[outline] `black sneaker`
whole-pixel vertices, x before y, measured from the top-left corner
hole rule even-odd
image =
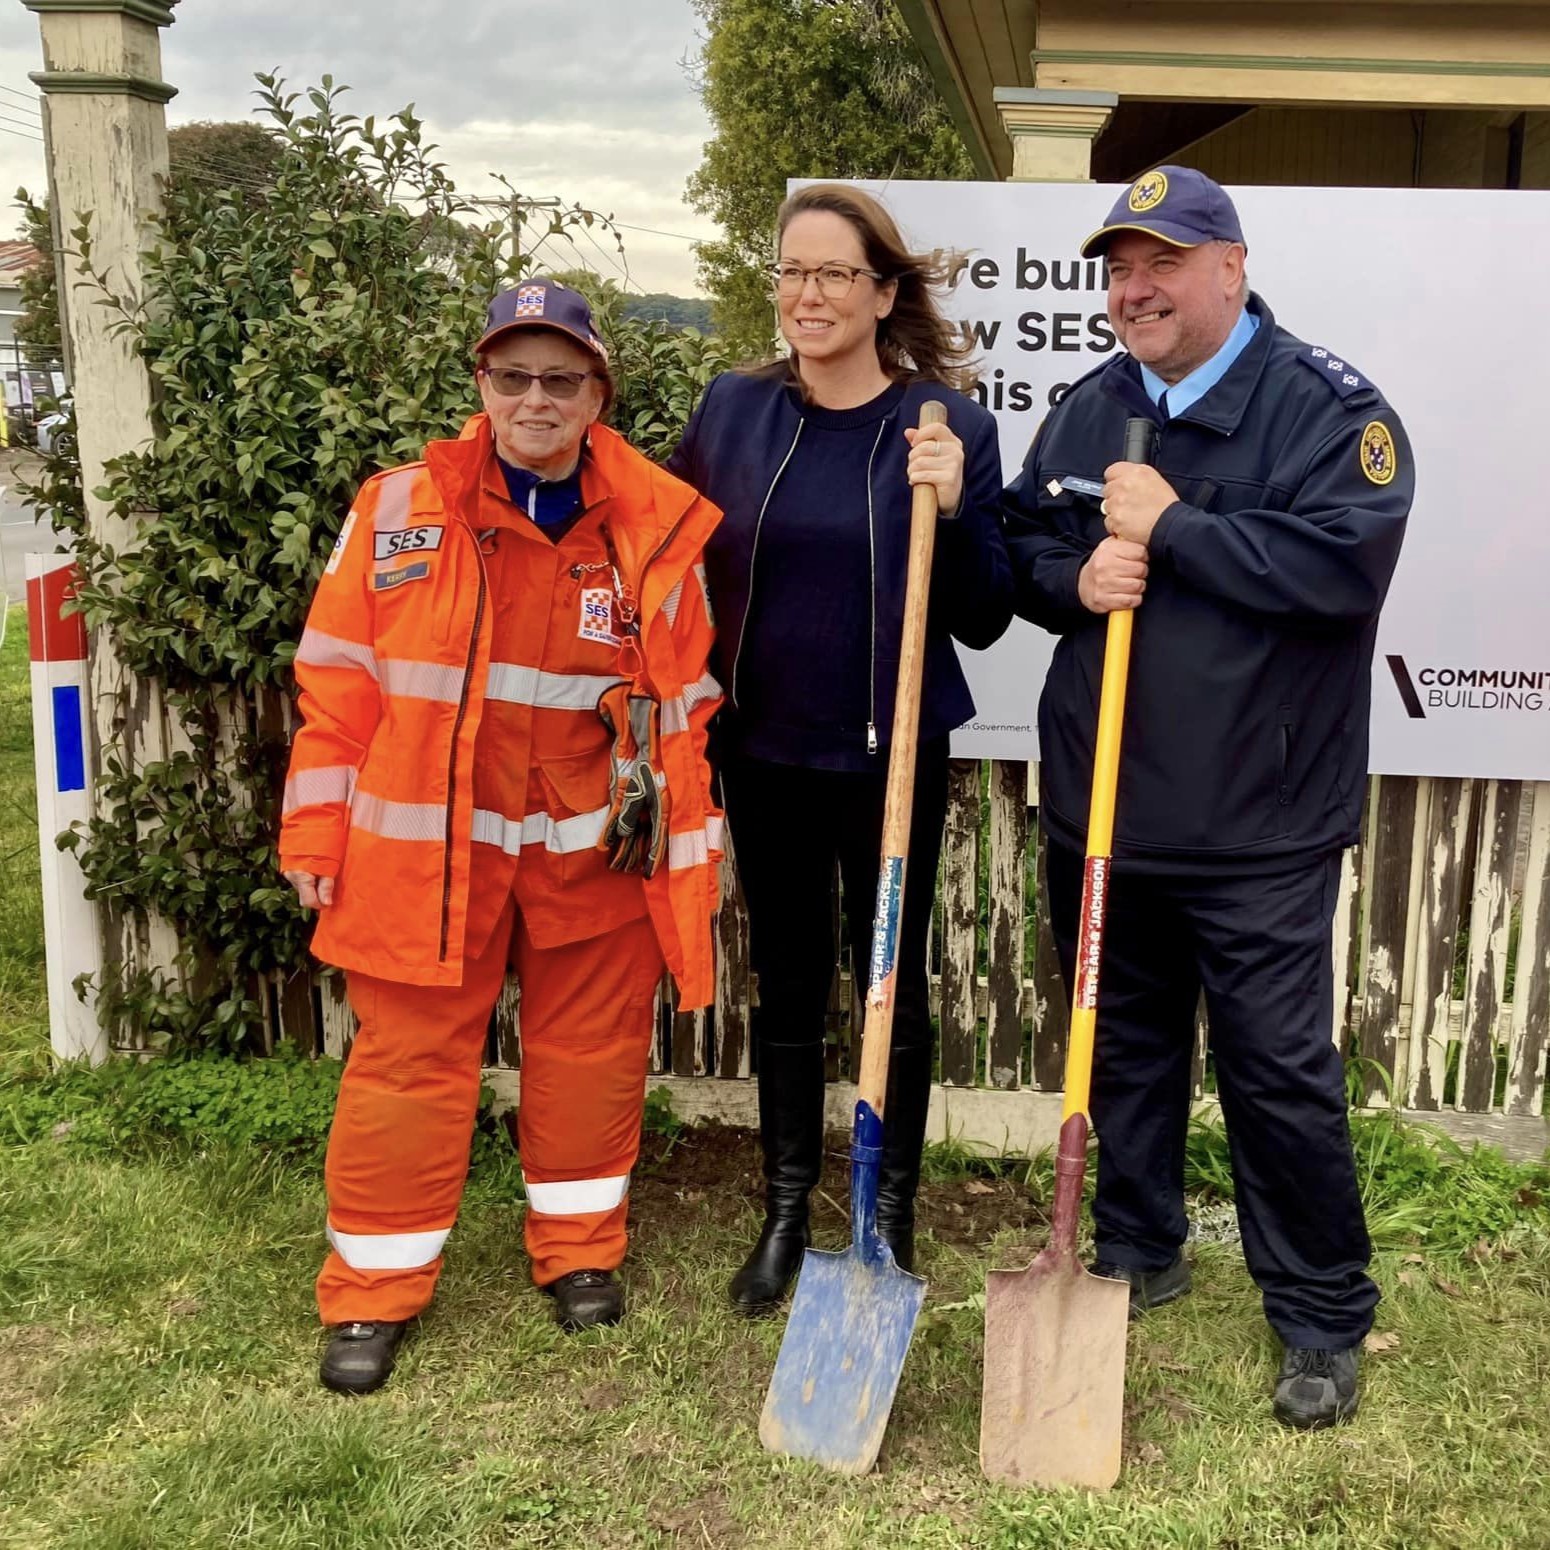
[[[622,1319],[624,1311],[624,1290],[609,1271],[584,1269],[567,1274],[542,1289],[556,1300],[555,1316],[562,1329],[572,1332],[599,1325],[616,1324]]]
[[[1354,1417],[1359,1404],[1358,1379],[1360,1347],[1343,1350],[1286,1347],[1274,1394],[1273,1409],[1276,1419],[1293,1429],[1320,1429]]]
[[[1191,1291],[1192,1281],[1190,1265],[1182,1253],[1168,1266],[1157,1271],[1144,1271],[1104,1261],[1096,1261],[1089,1267],[1092,1275],[1127,1282],[1130,1287],[1129,1313],[1132,1319],[1151,1308],[1176,1300]]]
[[[348,1322],[335,1327],[321,1361],[319,1378],[323,1386],[335,1392],[362,1395],[374,1392],[386,1383],[394,1368],[396,1351],[407,1326],[406,1321]]]

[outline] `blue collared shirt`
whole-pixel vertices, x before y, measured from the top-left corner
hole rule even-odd
[[[1142,381],[1148,395],[1156,405],[1167,392],[1167,416],[1172,419],[1184,413],[1207,393],[1226,373],[1251,340],[1259,325],[1259,317],[1245,306],[1225,342],[1211,358],[1171,386],[1147,366],[1139,363]]]

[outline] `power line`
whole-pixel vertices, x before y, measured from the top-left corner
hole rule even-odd
[[[33,135],[24,133],[18,130],[10,129],[0,126],[0,133],[10,134],[16,137],[32,140],[39,144],[45,143],[41,136]]]
[[[622,260],[607,252],[592,234],[589,228],[584,226],[580,229],[592,246],[621,277],[626,288],[635,285],[628,267],[627,257]],[[572,239],[572,247],[577,246]]]
[[[714,236],[702,236],[698,237],[614,221],[613,224],[621,229],[668,237],[697,244],[717,240]]]
[[[25,119],[4,117],[3,112],[9,106],[0,102],[0,123],[9,123],[28,130],[33,130],[42,127]]]
[[[0,91],[15,97],[28,104],[35,112],[39,111],[37,107],[38,97],[36,93],[28,94],[7,86],[0,84]]]

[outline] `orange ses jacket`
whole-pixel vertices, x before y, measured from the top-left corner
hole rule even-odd
[[[325,962],[403,984],[457,985],[462,979],[475,825],[491,816],[474,812],[474,749],[490,679],[492,607],[480,538],[494,497],[484,485],[494,442],[486,415],[470,419],[459,440],[429,443],[424,460],[370,478],[356,499],[317,589],[295,661],[302,725],[292,745],[280,837],[281,868],[337,877],[333,903],[321,911],[312,949]],[[662,762],[672,802],[667,860],[644,884],[648,910],[685,1010],[710,1003],[714,979],[711,918],[717,904],[722,815],[712,802],[705,736],[722,694],[706,667],[713,631],[700,551],[722,514],[687,485],[653,465],[608,427],[594,425],[582,467],[582,498],[589,513],[601,504],[623,582],[639,599],[640,661],[631,682],[662,702]],[[501,693],[525,681],[541,705],[547,673],[501,665]],[[413,582],[391,607],[377,607],[384,587]],[[441,550],[417,559],[416,543]],[[429,559],[428,573],[403,574]]]

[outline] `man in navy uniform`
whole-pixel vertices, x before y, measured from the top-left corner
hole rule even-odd
[[[1367,769],[1370,674],[1377,619],[1396,563],[1414,489],[1410,448],[1399,420],[1375,386],[1339,354],[1291,336],[1246,285],[1246,245],[1229,195],[1199,171],[1165,165],[1132,184],[1081,252],[1108,258],[1108,314],[1124,350],[1074,385],[1043,422],[1007,500],[1006,520],[1021,615],[1060,636],[1040,705],[1041,819],[1047,837],[1052,919],[1068,985],[1072,972],[1107,613],[1138,607],[1124,735],[1092,1101],[1099,1151],[1096,1272],[1129,1281],[1133,1313],[1189,1291],[1183,1180],[1195,1009],[1204,990],[1246,1258],[1284,1351],[1273,1411],[1292,1427],[1327,1426],[1356,1412],[1358,1354],[1378,1299],[1352,1153],[1340,1054],[1332,1042],[1332,920],[1343,848],[1357,841]],[[1155,466],[1120,462],[1127,418],[1155,422]]]

